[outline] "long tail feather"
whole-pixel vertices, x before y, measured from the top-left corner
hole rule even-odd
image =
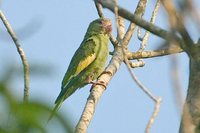
[[[56,100],[55,103],[56,104],[52,112],[51,113],[49,118],[48,121],[49,122],[56,113],[65,99],[66,99],[74,93],[74,92],[79,88],[73,85],[74,83],[74,81],[70,81],[70,83],[64,88],[62,88],[62,90]]]
[[[57,112],[61,105],[63,101],[63,98],[62,98],[58,101],[57,102],[55,106],[48,119],[48,123],[50,121]]]

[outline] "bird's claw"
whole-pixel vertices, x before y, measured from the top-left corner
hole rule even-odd
[[[107,84],[103,81],[98,81],[96,82],[92,81],[90,82],[92,85],[90,89],[90,93],[91,92],[93,88],[97,85],[101,85],[102,86],[106,89],[107,88]]]
[[[99,77],[104,74],[109,74],[111,77],[113,74],[113,73],[109,71],[104,70],[100,75]]]
[[[90,91],[91,93],[92,88],[97,85],[101,85],[102,86],[106,89],[107,87],[107,83],[103,82],[105,81],[100,81],[94,82],[96,81],[90,81],[92,82],[88,82],[92,84]],[[104,74],[109,74],[110,76],[114,75],[109,71],[106,71],[106,70],[102,72],[99,76],[99,77]]]

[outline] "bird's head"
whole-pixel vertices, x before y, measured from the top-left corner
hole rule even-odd
[[[105,34],[110,35],[112,30],[112,23],[110,19],[104,18],[100,18],[98,19],[97,19],[91,22],[88,28],[88,30],[90,33],[99,34]]]

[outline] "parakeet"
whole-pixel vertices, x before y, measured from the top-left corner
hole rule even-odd
[[[100,18],[95,20],[90,23],[86,33],[82,42],[72,58],[66,73],[63,79],[61,87],[61,91],[55,102],[55,106],[51,115],[49,119],[51,119],[51,118],[58,109],[64,100],[74,93],[78,88],[81,88],[90,83],[94,83],[92,81],[97,79],[99,75],[103,72],[109,53],[109,39],[112,29],[112,24],[110,20],[106,18]]]

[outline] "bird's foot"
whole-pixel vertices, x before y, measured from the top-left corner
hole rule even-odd
[[[104,70],[99,76],[99,77],[104,74],[109,74],[111,77],[113,74],[113,73],[109,71]]]
[[[102,86],[106,89],[107,87],[107,83],[103,82],[105,81],[100,81],[94,82],[96,81],[91,81],[88,83],[92,84],[90,91],[91,93],[92,88],[97,85],[101,85]],[[106,70],[102,72],[99,76],[99,77],[104,74],[109,74],[110,76],[114,75],[109,71],[106,71]]]
[[[104,87],[106,89],[107,88],[107,84],[103,81],[99,81],[95,82],[96,81],[92,81],[90,82],[92,85],[90,89],[90,93],[92,91],[93,87],[97,86],[95,85],[100,85]]]

